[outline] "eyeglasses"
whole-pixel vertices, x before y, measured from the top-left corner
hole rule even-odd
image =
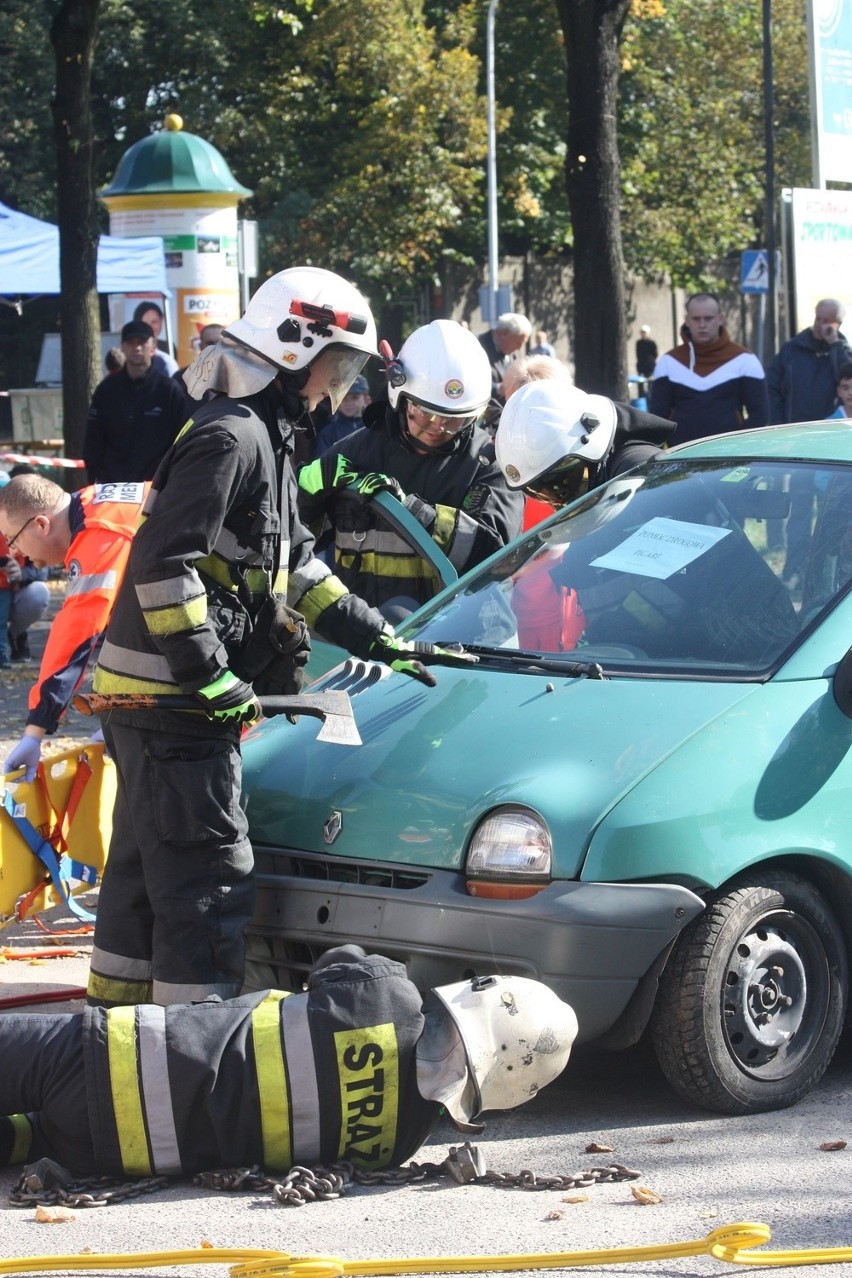
[[[436,429],[447,435],[453,435],[459,433],[467,427],[475,420],[474,416],[459,417],[442,415],[421,406],[407,399],[406,404],[406,411],[409,418],[418,427]]]
[[[36,518],[35,514],[27,519],[25,523],[21,526],[13,537],[7,540],[7,546],[10,551],[13,548],[18,539],[29,525]]]

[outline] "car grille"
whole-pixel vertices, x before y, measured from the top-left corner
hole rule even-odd
[[[271,850],[255,846],[254,853],[256,872],[261,875],[280,876],[384,888],[395,890],[412,890],[424,886],[430,879],[429,873],[407,867],[309,855],[283,850]]]

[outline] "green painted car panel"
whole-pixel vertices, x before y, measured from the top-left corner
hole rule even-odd
[[[745,685],[705,683],[686,695],[683,685],[671,682],[539,678],[486,670],[466,672],[441,668],[437,688],[426,689],[401,675],[392,675],[351,698],[363,746],[310,745],[317,725],[306,721],[296,729],[278,722],[246,740],[246,793],[253,840],[323,851],[323,826],[332,811],[342,812],[344,828],[333,846],[336,854],[459,870],[470,835],[483,816],[498,806],[521,804],[545,817],[554,838],[554,875],[569,879],[579,875],[591,833],[611,808],[652,768],[753,691]],[[286,785],[281,770],[281,748],[286,749]]]

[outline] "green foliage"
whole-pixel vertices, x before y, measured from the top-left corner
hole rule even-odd
[[[728,254],[764,242],[764,128],[761,5],[732,0],[634,0],[634,19],[626,26],[622,49],[620,152],[622,163],[624,248],[627,263],[647,280],[669,273],[674,283],[688,288],[711,287],[719,281],[719,265]],[[809,185],[806,33],[802,0],[774,0],[773,37],[776,90],[776,180],[779,185]]]
[[[52,6],[31,0],[26,4],[9,2],[0,7],[0,62],[4,71],[0,83],[0,201],[22,209],[34,217],[49,217],[55,214],[55,167],[50,101],[53,85],[53,61],[49,33]]]

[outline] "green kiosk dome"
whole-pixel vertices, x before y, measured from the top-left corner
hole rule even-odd
[[[227,324],[239,316],[240,302],[237,250],[237,204],[253,192],[237,182],[222,154],[204,138],[184,131],[182,117],[172,114],[165,118],[163,129],[133,144],[123,155],[111,183],[99,192],[110,214],[110,234],[121,236],[161,235],[164,240],[168,282],[172,292],[170,329],[176,340],[178,364],[185,365],[198,351],[200,331],[209,323]],[[110,325],[117,329],[132,314],[144,296],[122,295]]]

